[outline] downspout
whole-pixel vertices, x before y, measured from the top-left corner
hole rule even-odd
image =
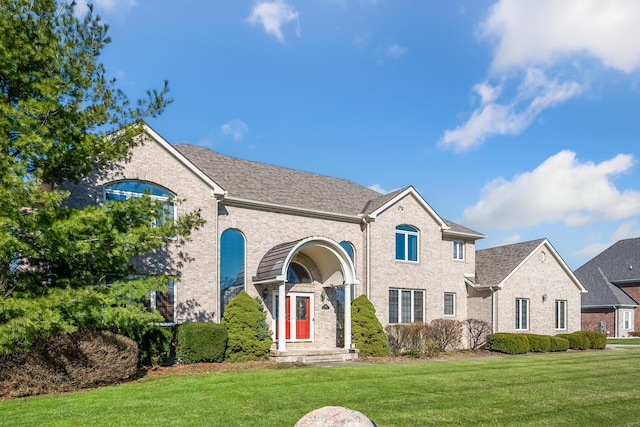
[[[371,253],[370,248],[371,244],[370,223],[369,221],[365,221],[366,225],[366,290],[365,290],[367,298],[370,300],[371,299],[370,290],[370,283],[371,279],[370,266],[371,261],[370,259]]]
[[[492,292],[492,298],[491,305],[492,303],[491,315],[492,333],[496,333],[497,328],[496,321],[496,315],[495,311],[496,307],[496,289],[493,288],[495,287],[490,287],[490,291]]]
[[[619,337],[619,327],[618,320],[619,322],[618,315],[618,306],[617,308],[614,304],[613,306],[614,312],[614,337]]]

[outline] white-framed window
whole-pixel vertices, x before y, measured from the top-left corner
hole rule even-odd
[[[416,262],[418,261],[419,245],[419,234],[418,229],[412,226],[404,224],[396,227],[396,249],[395,258],[396,260],[405,261]]]
[[[104,201],[125,200],[131,198],[137,198],[147,194],[152,199],[164,202],[163,205],[164,211],[159,219],[155,220],[158,224],[168,219],[174,221],[176,217],[176,210],[173,201],[175,195],[164,188],[152,183],[138,180],[123,180],[109,183],[104,186]]]
[[[456,300],[456,295],[455,293],[445,292],[444,295],[444,315],[447,316],[455,316]]]
[[[555,329],[559,330],[563,330],[567,329],[566,321],[567,315],[567,300],[555,300]]]
[[[170,279],[166,290],[160,291],[152,290],[148,292],[144,305],[159,312],[163,317],[164,321],[163,323],[173,324],[175,321],[175,279]]]
[[[623,314],[623,326],[622,324],[623,329],[628,330],[632,329],[631,322],[631,312],[629,311],[624,311]]]
[[[400,323],[424,322],[424,290],[397,289],[389,289],[389,324]]]
[[[464,260],[464,241],[458,240],[454,240],[453,243],[453,259],[456,260]]]
[[[515,303],[515,330],[528,330],[528,315],[529,299],[521,298],[516,298]]]

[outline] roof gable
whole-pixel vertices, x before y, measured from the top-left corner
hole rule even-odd
[[[581,292],[586,292],[586,290],[546,238],[480,250],[476,251],[476,283],[483,286],[495,286],[502,287],[542,246],[546,247],[548,251],[560,265]]]

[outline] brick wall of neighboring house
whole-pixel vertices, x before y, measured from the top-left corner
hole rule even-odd
[[[581,329],[581,302],[579,289],[563,269],[561,265],[547,248],[543,246],[521,266],[497,293],[498,302],[497,307],[497,332],[523,332],[552,335],[559,333],[576,331]],[[515,314],[516,298],[524,298],[529,300],[528,309],[528,329],[524,331],[515,331]],[[567,300],[567,330],[555,330],[555,300]],[[541,251],[545,253],[544,257],[540,256]],[[544,279],[544,285],[539,284]],[[547,299],[542,301],[545,294]]]
[[[636,284],[622,285],[618,285],[623,291],[637,302],[640,303],[640,283],[634,283]],[[635,308],[633,313],[634,319],[634,332],[640,332],[640,308]]]
[[[425,290],[425,322],[444,317],[444,292],[456,293],[456,305],[454,318],[462,321],[467,318],[466,287],[464,280],[464,273],[474,274],[475,270],[475,244],[469,241],[465,246],[465,259],[461,261],[453,261],[453,241],[443,238],[440,226],[436,221],[413,196],[409,194],[378,215],[375,221],[371,223],[371,267],[370,298],[376,308],[377,315],[383,326],[389,325],[389,288]],[[407,224],[419,229],[419,262],[396,261],[395,256],[395,237],[396,225]]]
[[[600,309],[583,309],[581,317],[582,323],[582,330],[593,330],[600,331],[600,322],[604,322],[606,336],[614,336],[615,332],[615,313],[613,308],[602,308]]]
[[[65,185],[71,192],[71,198],[67,201],[71,205],[80,206],[88,203],[101,203],[103,198],[103,184],[122,179],[134,179],[146,181],[162,186],[174,193],[178,199],[186,199],[176,205],[177,216],[201,208],[201,216],[207,221],[204,226],[193,233],[191,241],[182,246],[174,245],[174,259],[178,259],[177,253],[181,252],[188,257],[181,269],[180,279],[175,288],[176,321],[180,322],[198,320],[212,320],[217,313],[216,298],[216,267],[217,239],[216,227],[217,207],[210,188],[160,145],[150,141],[133,149],[130,160],[112,170],[100,175],[95,175],[76,185],[70,184]]]

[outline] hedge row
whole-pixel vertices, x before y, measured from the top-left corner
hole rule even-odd
[[[487,349],[493,351],[509,354],[524,354],[530,352],[552,352],[565,351],[569,349],[579,350],[594,349],[604,349],[606,345],[606,336],[600,332],[590,331],[579,331],[569,334],[559,334],[554,336],[531,334],[507,333],[496,333],[489,336],[487,342]]]

